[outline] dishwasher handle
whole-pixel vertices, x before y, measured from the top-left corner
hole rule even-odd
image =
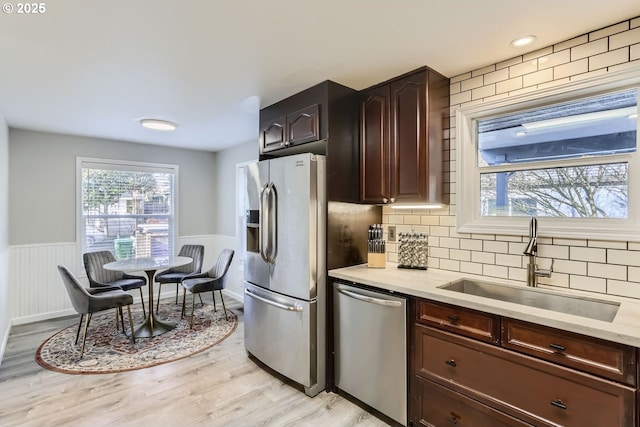
[[[268,304],[287,311],[299,312],[303,311],[303,307],[298,305],[286,305],[258,295],[252,292],[249,289],[245,289],[245,295],[256,299]]]
[[[367,296],[353,291],[337,287],[337,291],[345,295],[358,300],[384,306],[394,307],[398,307],[402,306],[402,301],[389,300]]]

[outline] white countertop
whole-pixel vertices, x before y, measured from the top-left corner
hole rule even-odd
[[[543,291],[547,290],[560,294],[620,303],[620,307],[612,323],[519,304],[506,302],[447,290],[438,287],[463,278],[468,278],[480,281],[526,287],[522,282],[513,281],[435,269],[421,270],[397,269],[397,264],[387,263],[387,268],[367,268],[367,264],[331,270],[328,272],[330,277],[363,284],[385,290],[447,303],[552,327],[634,346],[640,347],[640,300],[578,291],[546,286],[539,286]]]

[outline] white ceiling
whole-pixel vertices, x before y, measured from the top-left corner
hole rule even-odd
[[[358,90],[425,64],[449,77],[504,60],[640,15],[639,0],[293,0],[60,0],[45,2],[46,10],[42,15],[0,14],[0,105],[10,127],[215,151],[257,138],[258,106],[265,106],[329,78]],[[170,119],[178,124],[178,130],[167,134],[141,128],[138,120],[147,117]],[[512,39],[529,33],[537,36],[536,43],[523,51],[508,46]]]

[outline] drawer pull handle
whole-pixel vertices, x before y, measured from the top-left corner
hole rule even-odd
[[[557,350],[561,352],[563,352],[566,350],[565,347],[559,344],[556,344],[552,343],[548,345],[550,346],[549,347],[555,350]]]
[[[447,317],[451,323],[455,323],[459,320],[458,316],[454,315],[448,315]]]
[[[445,363],[450,366],[452,367],[456,367],[457,366],[456,362],[452,359],[451,360],[447,360]]]
[[[558,399],[559,400],[554,400],[550,402],[550,404],[566,411],[567,407],[562,401]]]
[[[457,424],[457,422],[458,418],[454,416],[450,417],[448,417],[445,419],[449,422],[453,424]]]

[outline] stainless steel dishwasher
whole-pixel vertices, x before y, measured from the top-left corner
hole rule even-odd
[[[335,281],[333,290],[334,320],[335,382],[337,387],[405,426],[407,425],[407,299],[402,297],[367,290]]]

